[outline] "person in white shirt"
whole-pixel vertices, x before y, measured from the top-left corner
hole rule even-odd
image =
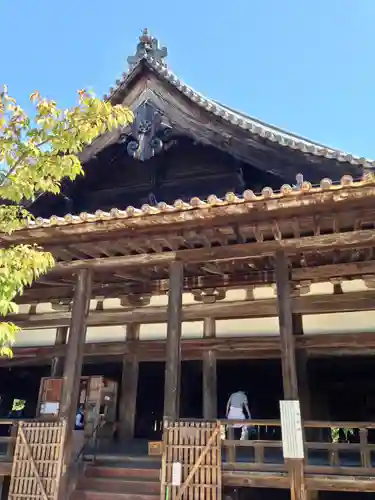
[[[237,391],[230,396],[227,403],[226,412],[226,418],[229,420],[242,420],[251,419],[251,414],[249,409],[248,400],[246,395],[244,391]],[[235,439],[240,439],[243,432],[245,426],[238,423],[233,425],[234,431],[234,435]]]
[[[83,430],[84,428],[84,410],[83,405],[80,405],[77,411],[75,419],[75,430]]]

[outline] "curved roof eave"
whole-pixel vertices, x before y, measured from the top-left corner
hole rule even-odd
[[[212,114],[243,130],[247,131],[251,135],[259,136],[286,148],[340,162],[370,168],[375,168],[375,161],[370,159],[353,155],[309,140],[300,136],[293,134],[249,116],[204,96],[185,83],[164,64],[145,54],[131,70],[129,73],[123,73],[122,78],[116,81],[116,87],[110,88],[109,95],[103,98],[113,101],[126,89],[130,82],[139,73],[142,64],[145,64],[162,79],[175,87],[183,95],[189,99],[195,104]]]

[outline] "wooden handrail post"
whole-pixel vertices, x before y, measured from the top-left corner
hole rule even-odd
[[[227,451],[228,457],[228,461],[231,463],[235,463],[236,457],[236,451],[235,446],[231,444],[228,448]],[[227,428],[228,440],[233,441],[234,441],[234,429],[232,425],[228,425]]]
[[[12,461],[13,459],[14,451],[15,447],[15,443],[17,435],[18,425],[17,423],[13,423],[11,426],[10,431],[10,437],[11,439],[7,446],[7,452],[6,454],[7,460]]]
[[[371,454],[369,449],[368,448],[368,430],[367,428],[363,428],[359,430],[360,438],[361,461],[361,466],[365,468],[367,468],[371,467]]]

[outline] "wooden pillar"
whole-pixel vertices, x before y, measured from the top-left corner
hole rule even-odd
[[[66,437],[62,452],[63,454],[63,475],[60,488],[59,495],[60,500],[68,498],[69,484],[68,478],[69,466],[72,458],[72,443],[75,420],[79,395],[79,391],[86,334],[86,321],[88,316],[91,293],[91,271],[87,269],[82,269],[77,274],[72,309],[72,313],[64,367],[62,395],[60,405],[60,417],[65,418],[67,423]]]
[[[293,324],[289,262],[283,251],[278,251],[275,256],[276,266],[277,302],[280,332],[281,356],[284,397],[285,400],[299,400],[297,377],[295,346],[295,340],[293,334]],[[307,497],[304,479],[304,461],[299,459],[285,459],[289,471],[291,486],[291,500],[306,500]]]
[[[57,356],[52,358],[51,367],[51,377],[62,377],[64,370],[64,357],[59,357]],[[68,327],[58,327],[56,331],[55,345],[65,345],[67,340],[68,332]]]
[[[169,275],[169,289],[168,298],[167,329],[166,354],[165,375],[164,402],[164,418],[174,420],[179,417],[180,383],[181,357],[181,339],[182,317],[183,270],[183,262],[175,261],[170,264]]]
[[[130,355],[124,356],[123,361],[120,399],[119,404],[119,434],[121,440],[133,439],[134,435],[135,423],[138,380],[139,364],[137,355],[133,352],[133,347],[139,338],[140,324],[127,324],[126,331],[126,341],[129,345]]]
[[[210,349],[204,351],[203,356],[203,417],[208,420],[217,418],[217,369],[216,354],[214,350]],[[204,323],[203,334],[204,338],[211,338],[216,336],[216,324],[214,318],[205,318]]]
[[[282,370],[283,380],[284,398],[292,400],[298,399],[298,389],[296,365],[295,350],[295,340],[293,336],[293,327],[292,308],[290,278],[290,273],[287,258],[283,252],[279,251],[276,254],[276,273],[277,295],[277,302],[280,332],[281,354]]]

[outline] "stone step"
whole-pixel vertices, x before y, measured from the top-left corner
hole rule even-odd
[[[108,477],[104,478],[84,477],[79,481],[77,489],[81,491],[94,491],[106,493],[122,493],[147,494],[153,494],[160,495],[160,482],[157,480],[153,481],[148,479],[131,478],[120,478],[122,479]]]
[[[148,479],[151,480],[160,481],[160,468],[127,467],[119,466],[95,465],[87,465],[85,469],[85,478],[136,478],[142,480]]]
[[[160,500],[160,493],[152,495],[146,494],[122,493],[105,493],[100,491],[84,490],[86,491],[77,490],[70,496],[71,500]]]
[[[94,459],[97,461],[120,462],[134,461],[138,461],[146,463],[155,462],[161,462],[161,457],[158,455],[138,454],[120,453],[122,454],[116,453],[105,453],[97,454],[85,453],[85,460],[89,461]]]

